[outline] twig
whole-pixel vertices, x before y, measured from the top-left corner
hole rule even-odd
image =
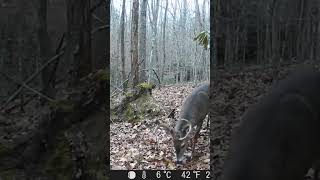
[[[34,97],[36,97],[35,93],[34,95],[30,97],[26,100],[22,103],[24,104],[18,104],[11,107],[5,109],[4,111],[5,113],[9,113],[14,109],[18,107],[24,106],[29,103],[33,98],[34,100]]]
[[[126,79],[119,87],[119,88],[123,86],[125,82],[126,83],[129,79]],[[117,89],[115,90],[111,93],[113,95],[111,97],[115,96],[115,94],[117,91]]]
[[[30,76],[25,82],[25,84],[27,84],[31,81],[41,72],[50,64],[56,60],[65,53],[63,52],[65,51],[63,51],[58,54],[54,56],[50,59],[37,70],[39,71],[37,71]],[[8,104],[9,103],[16,98],[17,95],[22,91],[23,87],[19,87],[7,100],[1,107],[0,110],[4,109]]]
[[[93,13],[92,14],[92,15],[95,19],[104,24],[107,23],[105,22],[100,18]]]
[[[126,93],[124,91],[119,88],[115,86],[111,85],[113,87],[119,91],[123,93]]]
[[[60,58],[57,58],[57,59],[53,66],[52,71],[49,78],[47,85],[48,86],[43,88],[42,92],[47,92],[47,88],[49,88],[50,83],[52,83],[52,88],[54,88],[56,84],[55,85],[56,81],[56,72],[59,64]],[[65,44],[63,44],[65,37],[66,33],[63,33],[58,45],[58,46],[55,51],[56,55],[57,54],[64,48],[65,48]]]
[[[97,32],[108,28],[109,27],[111,26],[107,25],[104,25],[99,27],[98,27],[92,30],[91,33],[92,34],[93,34]]]
[[[32,92],[33,92],[43,98],[51,102],[55,101],[51,98],[32,88],[23,82],[19,82],[19,81],[11,77],[5,73],[1,71],[0,72],[3,75],[8,79],[12,81],[16,84],[20,85],[24,87]]]

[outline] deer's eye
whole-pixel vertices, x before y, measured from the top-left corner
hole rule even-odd
[[[188,128],[184,128],[183,131],[184,135],[185,134],[187,133],[189,129]]]

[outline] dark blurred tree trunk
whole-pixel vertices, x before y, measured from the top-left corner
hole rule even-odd
[[[107,40],[107,36],[106,29],[103,29],[103,30],[93,33],[92,40],[92,47],[93,65],[94,69],[100,69],[103,67],[105,67],[107,62],[106,57],[106,51],[108,51],[106,48]],[[96,29],[105,26],[106,24],[107,13],[106,12],[105,3],[103,3],[103,0],[94,0],[94,6],[97,6],[92,13],[97,19],[94,19],[93,23],[92,21],[93,27],[92,29]]]
[[[215,62],[216,66],[224,66],[225,62],[224,63],[225,55],[225,37],[223,33],[223,29],[225,28],[225,25],[222,24],[222,22],[221,18],[223,14],[222,9],[223,2],[219,1],[221,0],[217,0],[213,3],[213,12],[210,12],[214,14],[213,18],[214,24],[214,37],[215,55],[216,59]]]
[[[279,20],[279,17],[277,11],[278,4],[276,0],[273,0],[271,6],[270,12],[271,24],[271,45],[272,55],[271,59],[272,63],[275,63],[279,61],[280,54],[279,53],[279,28],[280,24],[278,18]]]
[[[72,83],[76,83],[82,77],[86,75],[91,72],[92,68],[91,49],[91,18],[90,5],[90,1],[84,0],[66,0],[67,8],[67,22],[68,22],[66,55],[70,70],[70,76]]]
[[[49,59],[53,55],[52,50],[51,41],[48,34],[47,26],[47,0],[37,0],[38,6],[38,24],[39,22],[38,31],[38,36],[40,51],[40,57],[43,64]],[[51,81],[52,73],[54,73],[53,70],[52,66],[47,66],[42,72],[41,80],[42,82],[42,93],[49,97],[53,97],[55,94],[55,85],[53,81]]]

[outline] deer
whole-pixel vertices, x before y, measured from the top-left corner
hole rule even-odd
[[[205,83],[194,89],[190,95],[184,100],[179,116],[179,118],[176,123],[174,128],[171,128],[164,124],[159,124],[155,130],[161,127],[165,129],[167,133],[168,133],[172,136],[176,157],[176,165],[181,165],[186,163],[186,159],[184,155],[186,150],[188,146],[188,142],[191,141],[192,148],[191,157],[189,158],[193,159],[195,145],[197,142],[202,125],[205,118],[208,113],[209,107],[209,89],[210,83]]]
[[[232,133],[231,141],[222,173],[222,180],[301,180],[310,168],[319,160],[320,152],[320,115],[320,72],[313,69],[301,69],[296,71],[274,85],[268,93],[255,104],[249,107],[242,117],[239,127]]]

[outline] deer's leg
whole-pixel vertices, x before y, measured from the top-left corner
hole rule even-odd
[[[193,160],[193,157],[195,146],[197,142],[198,136],[199,138],[199,133],[201,129],[201,126],[199,126],[196,131],[196,133],[194,137],[192,139],[192,148],[191,157]]]
[[[194,152],[195,146],[197,140],[194,138],[192,140],[192,148],[191,155],[191,159],[193,159]]]

